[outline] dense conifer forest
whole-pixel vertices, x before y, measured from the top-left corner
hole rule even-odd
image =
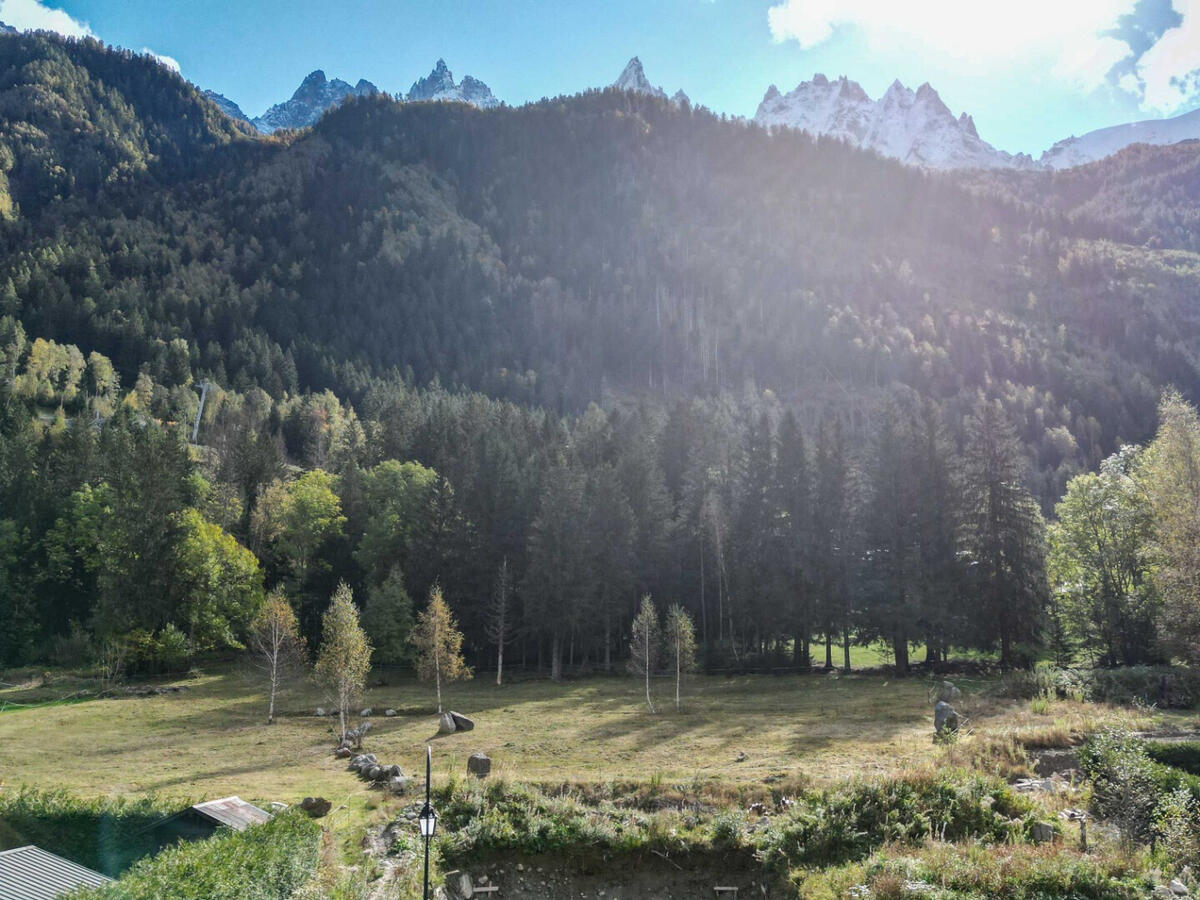
[[[1127,575],[1139,590],[1100,597],[1112,614],[1107,630],[1088,629],[1087,550],[1069,546],[1071,508],[1046,530],[1058,502],[1083,504],[1083,477],[1118,479],[1122,446],[1150,442],[1163,390],[1172,416],[1196,400],[1200,272],[1196,145],[1134,149],[1068,173],[929,174],[849,147],[610,90],[493,110],[374,97],[344,104],[309,130],[261,139],[225,117],[184,80],[145,57],[41,34],[0,37],[0,621],[0,664],[96,657],[119,641],[131,668],[167,668],[193,654],[239,647],[266,589],[283,588],[311,639],[338,583],[350,584],[381,663],[410,663],[405,629],[438,584],[464,630],[469,661],[490,665],[497,578],[512,584],[513,622],[506,662],[559,674],[607,668],[626,654],[630,623],[643,596],[690,611],[707,666],[843,664],[853,643],[885,641],[899,669],[967,647],[998,652],[1004,665],[1024,664],[1045,648],[1116,662],[1147,662],[1172,651],[1155,638],[1157,601],[1135,559]],[[192,442],[202,384],[211,386]],[[1132,624],[1142,637],[1117,646]]]

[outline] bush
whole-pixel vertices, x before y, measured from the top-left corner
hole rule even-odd
[[[1193,775],[1200,775],[1200,741],[1156,743],[1147,743],[1146,750],[1147,754],[1156,762],[1179,769]]]
[[[14,846],[32,844],[110,876],[117,876],[136,860],[159,851],[161,844],[152,827],[167,816],[191,804],[185,801],[167,806],[153,797],[130,801],[122,799],[82,799],[66,792],[24,789],[14,792],[0,791],[0,845]]]
[[[819,867],[863,858],[886,841],[914,844],[930,838],[953,841],[971,839],[984,844],[1022,840],[1032,826],[1034,805],[999,780],[951,769],[933,774],[917,774],[893,779],[857,782],[807,798],[774,823],[759,846],[760,857],[770,866],[783,870],[797,866]]]
[[[1181,788],[1168,793],[1159,805],[1155,823],[1158,850],[1175,871],[1200,864],[1200,818],[1197,801],[1190,791]]]
[[[70,896],[76,900],[157,900],[168,897],[178,900],[282,900],[300,889],[313,877],[317,867],[321,828],[300,810],[290,810],[261,825],[251,827],[242,832],[222,830],[209,840],[179,844],[136,864],[116,883],[99,889],[79,891]]]

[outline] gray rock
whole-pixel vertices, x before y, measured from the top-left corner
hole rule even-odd
[[[934,709],[934,718],[935,732],[939,734],[947,731],[952,732],[957,731],[960,723],[960,716],[948,702],[938,700]]]
[[[472,898],[475,892],[471,877],[466,873],[460,873],[456,880],[455,886],[458,894],[462,897],[467,899]]]
[[[397,714],[397,710],[390,708],[385,711],[385,717],[395,717]]]
[[[334,753],[335,757],[341,759],[346,759],[351,757],[352,752],[348,747],[340,746]]]
[[[397,775],[388,779],[388,788],[392,793],[400,795],[407,793],[408,790],[412,783],[413,779],[409,776]]]
[[[314,714],[318,717],[323,717],[327,715],[327,711],[323,708],[317,707]]]
[[[453,718],[457,731],[471,731],[475,726],[473,720],[455,711],[450,711],[449,715]]]
[[[469,757],[467,765],[469,772],[480,778],[485,778],[490,774],[492,763],[491,758],[481,752],[476,752]]]
[[[372,716],[373,710],[370,706],[360,711],[360,717],[365,718]]]
[[[377,765],[371,765],[364,773],[367,778],[372,781],[376,781],[381,780],[384,776],[382,767]]]
[[[1189,896],[1189,889],[1180,879],[1172,879],[1168,886],[1171,893],[1176,896]]]
[[[961,690],[950,681],[943,681],[939,687],[937,693],[937,700],[943,702],[951,704],[961,697]]]
[[[326,815],[330,812],[332,805],[330,801],[321,797],[305,797],[300,804],[301,808],[307,812],[310,817],[315,818],[319,818]]]
[[[1052,842],[1055,837],[1055,830],[1053,824],[1045,822],[1038,822],[1033,824],[1031,835],[1033,841],[1038,844]]]
[[[447,734],[454,733],[457,729],[456,721],[451,713],[442,713],[439,719],[438,733],[443,734]]]

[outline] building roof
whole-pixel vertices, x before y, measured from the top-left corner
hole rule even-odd
[[[32,845],[0,852],[0,900],[52,900],[62,894],[87,886],[99,886],[112,882],[108,877]]]
[[[212,822],[241,831],[250,825],[266,823],[271,817],[269,813],[235,796],[224,798],[194,805],[191,809]]]

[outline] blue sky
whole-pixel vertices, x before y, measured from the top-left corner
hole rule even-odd
[[[649,78],[671,93],[682,87],[694,101],[729,114],[751,115],[769,83],[787,90],[816,73],[850,76],[876,97],[896,78],[912,87],[930,81],[953,111],[973,114],[981,136],[1004,150],[1038,153],[1060,138],[1119,122],[1182,112],[1200,106],[1200,0],[828,0],[420,0],[319,0],[255,2],[248,0],[0,0],[0,20],[22,27],[49,27],[67,33],[91,33],[115,45],[154,52],[177,62],[185,78],[229,96],[252,116],[291,94],[305,74],[316,68],[349,81],[366,78],[387,91],[404,91],[443,56],[458,79],[469,73],[487,82],[499,98],[513,104],[611,83],[632,55],[640,55]]]

